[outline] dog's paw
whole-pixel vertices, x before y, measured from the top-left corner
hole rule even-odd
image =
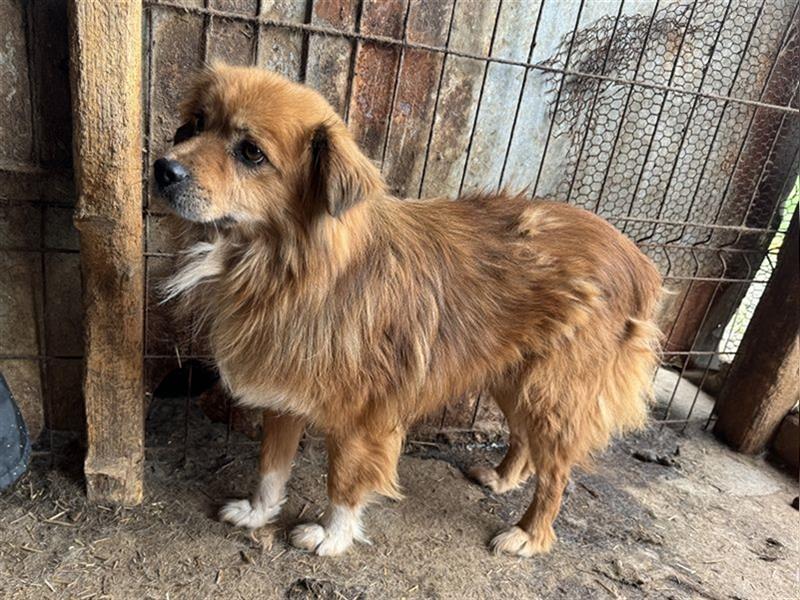
[[[548,552],[555,540],[555,535],[551,527],[543,532],[533,535],[529,534],[517,526],[514,526],[498,534],[491,542],[491,548],[495,553],[513,555],[523,557],[530,557],[534,555]]]
[[[229,522],[235,526],[247,528],[253,530],[261,527],[271,522],[279,513],[281,508],[281,504],[270,505],[257,503],[253,504],[250,500],[245,499],[227,502],[219,512],[219,518],[223,521]]]
[[[487,487],[496,493],[498,484],[500,479],[495,469],[487,466],[474,466],[467,471],[467,477],[474,482],[482,486]]]
[[[493,492],[497,494],[502,494],[516,488],[519,484],[516,482],[511,482],[501,477],[494,468],[483,466],[476,466],[469,469],[467,473],[467,477],[478,484],[488,488]]]
[[[332,556],[342,554],[353,545],[353,536],[346,533],[332,531],[316,523],[306,523],[297,526],[290,532],[290,543],[296,547],[321,556]]]

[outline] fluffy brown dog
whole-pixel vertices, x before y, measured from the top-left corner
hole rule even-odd
[[[508,454],[497,468],[475,467],[471,476],[500,494],[539,474],[533,501],[519,523],[492,540],[494,550],[524,556],[549,550],[555,538],[552,525],[572,466],[606,445],[611,435],[644,424],[650,380],[655,364],[657,331],[651,321],[660,291],[660,277],[650,261],[628,240],[599,217],[571,206],[505,194],[468,196],[459,200],[402,201],[388,195],[378,170],[362,154],[338,115],[317,92],[266,71],[218,65],[200,74],[182,108],[186,123],[176,132],[176,144],[154,167],[160,192],[180,217],[205,224],[210,236],[189,250],[184,265],[168,283],[167,292],[202,322],[223,381],[243,405],[265,409],[259,484],[251,500],[231,502],[221,510],[222,519],[252,529],[266,524],[279,513],[297,444],[307,423],[326,434],[329,460],[328,491],[330,504],[320,523],[300,524],[290,534],[292,544],[319,554],[339,554],[363,536],[360,513],[372,493],[399,497],[396,467],[407,426],[449,400],[479,389],[489,390],[507,418],[511,434]]]

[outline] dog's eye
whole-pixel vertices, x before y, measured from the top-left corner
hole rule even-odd
[[[254,165],[258,165],[265,161],[266,158],[262,150],[252,142],[245,140],[240,144],[238,153],[245,162]]]
[[[195,135],[195,127],[193,122],[187,122],[179,127],[175,132],[173,141],[174,145],[176,145],[186,141]]]
[[[174,136],[173,143],[176,145],[186,141],[204,130],[204,116],[202,112],[194,114],[191,120],[179,127]]]

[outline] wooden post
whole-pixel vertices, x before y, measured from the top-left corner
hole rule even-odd
[[[69,6],[72,97],[73,101],[74,167],[78,199],[74,222],[79,231],[86,331],[86,360],[83,387],[86,409],[88,450],[85,462],[87,494],[91,500],[131,505],[141,502],[143,466],[143,274],[141,186],[142,146],[141,109],[142,77],[142,4],[140,0],[117,0],[111,3],[92,0],[71,0]]]
[[[778,257],[776,267],[751,320],[732,366],[731,371],[718,399],[718,418],[714,432],[735,449],[748,454],[758,453],[764,449],[787,413],[798,400],[800,353],[798,334],[800,330],[800,311],[796,302],[800,296],[800,241],[798,237],[798,215],[795,211]]]

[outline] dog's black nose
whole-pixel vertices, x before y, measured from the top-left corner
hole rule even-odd
[[[154,164],[154,172],[156,181],[160,189],[164,189],[187,178],[189,174],[185,167],[177,161],[164,158],[160,158]]]

